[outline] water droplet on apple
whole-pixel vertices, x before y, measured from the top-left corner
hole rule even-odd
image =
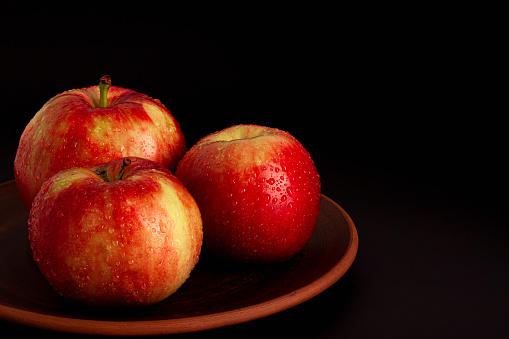
[[[292,196],[293,192],[292,188],[290,187],[289,186],[286,190],[289,196]]]
[[[290,211],[294,209],[293,203],[291,202],[289,202],[287,206],[287,207]]]
[[[166,233],[167,231],[167,226],[163,223],[161,222],[159,225],[160,230],[162,233]]]
[[[234,206],[235,206],[239,203],[236,201],[232,201],[231,205]]]
[[[281,198],[282,203],[283,202],[287,200],[287,196],[285,195],[284,194]]]
[[[272,200],[272,204],[273,202],[274,204],[277,203],[277,198],[273,198]]]
[[[267,204],[270,200],[270,195],[268,194],[267,194],[264,196],[264,200]]]
[[[273,185],[275,183],[275,179],[273,178],[269,178],[267,181],[268,184]]]
[[[114,232],[114,228],[109,228],[108,232],[111,234]]]
[[[155,223],[156,220],[155,217],[151,217],[147,220],[151,223]]]
[[[58,215],[56,216],[60,218],[64,216],[63,212],[60,210],[59,210],[56,215]]]

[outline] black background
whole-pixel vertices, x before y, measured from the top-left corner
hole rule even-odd
[[[27,123],[48,99],[63,91],[97,84],[103,74],[111,75],[113,83],[160,99],[179,121],[189,148],[204,135],[241,122],[280,128],[293,134],[311,153],[322,179],[322,191],[347,210],[358,228],[360,243],[357,259],[346,275],[326,292],[290,310],[254,322],[182,337],[213,335],[259,337],[267,334],[324,338],[415,337],[501,337],[509,331],[509,292],[507,200],[507,124],[497,103],[502,97],[502,86],[496,85],[499,53],[496,20],[486,20],[482,12],[474,8],[398,8],[359,6],[322,7],[316,6],[195,8],[191,12],[143,3],[119,5],[86,3],[79,6],[62,5],[53,9],[47,5],[3,6],[0,27],[0,99],[3,122],[0,126],[1,161],[0,182],[13,179],[12,166],[20,136]],[[45,332],[0,321],[1,329],[39,335]]]

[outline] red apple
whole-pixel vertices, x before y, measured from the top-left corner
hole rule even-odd
[[[320,208],[321,195],[319,175],[309,154],[299,142],[288,133],[277,129],[252,125],[237,125],[204,137],[190,149],[179,163],[175,173],[195,198],[202,214],[204,235],[204,248],[221,257],[237,261],[254,262],[265,262],[284,261],[298,253],[306,244],[315,228]]]
[[[109,85],[109,77],[105,76],[101,80],[101,85],[64,92],[50,99],[35,115],[27,125],[21,137],[14,164],[15,179],[24,206],[30,211],[33,200],[44,182],[61,170],[76,167],[88,167],[123,157],[130,156],[146,158],[160,163],[171,170],[175,169],[178,162],[186,152],[186,144],[178,123],[167,108],[157,100],[129,89]]]
[[[61,171],[45,182],[35,199],[29,220],[29,238],[34,258],[40,270],[56,291],[66,298],[97,306],[138,306],[156,303],[171,295],[186,281],[198,260],[202,243],[202,222],[197,203],[179,180],[159,163],[139,158],[125,158],[88,168],[77,168]]]

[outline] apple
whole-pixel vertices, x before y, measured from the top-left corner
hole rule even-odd
[[[169,170],[174,170],[187,149],[183,135],[178,123],[167,108],[159,101],[132,90],[110,85],[110,76],[103,76],[100,85],[64,92],[50,99],[35,115],[27,125],[20,139],[14,163],[15,180],[24,206],[29,211],[35,197],[43,183],[59,171],[70,168],[92,166],[128,156],[146,158],[160,163]]]
[[[288,133],[274,128],[252,125],[236,125],[202,138],[190,149],[179,163],[175,174],[186,187],[198,203],[203,218],[204,249],[222,258],[243,262],[272,262],[285,261],[299,252],[306,244],[315,228],[320,209],[321,195],[321,187],[320,178],[312,159],[301,143]]]
[[[175,292],[186,281],[198,260],[203,238],[200,212],[194,199],[178,179],[160,164],[146,159],[130,157],[87,168],[74,168],[61,171],[44,183],[35,200],[29,216],[29,239],[34,259],[42,273],[57,292],[66,298],[96,306],[139,306],[157,303]]]

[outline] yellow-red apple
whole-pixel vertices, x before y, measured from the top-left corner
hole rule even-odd
[[[313,161],[301,143],[288,133],[277,129],[252,125],[237,125],[204,137],[188,151],[177,167],[176,175],[196,199],[203,218],[204,248],[221,257],[237,261],[256,262],[284,261],[295,255],[305,246],[315,227],[319,213],[321,197],[321,186],[320,179]]]
[[[160,163],[172,171],[187,150],[180,126],[170,112],[160,101],[129,89],[109,85],[109,77],[104,76],[100,85],[64,92],[53,97],[38,111],[25,128],[20,140],[14,164],[15,179],[24,206],[30,211],[33,200],[44,182],[61,170],[76,167],[85,167],[107,162],[122,157],[130,156],[146,158]]]
[[[66,298],[98,306],[138,306],[156,303],[171,295],[186,281],[198,260],[202,243],[202,220],[195,200],[178,179],[160,164],[149,160],[137,158],[125,158],[88,168],[74,168],[61,171],[45,182],[35,199],[29,220],[29,238],[35,261],[43,274],[57,292]]]

